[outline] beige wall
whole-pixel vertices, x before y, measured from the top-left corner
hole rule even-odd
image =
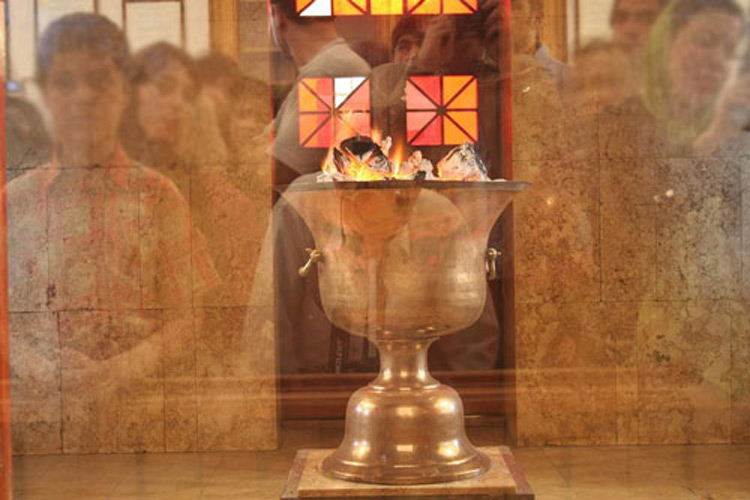
[[[750,441],[750,341],[750,204],[750,175],[747,147],[723,150],[707,159],[692,153],[672,153],[650,144],[646,121],[628,120],[615,110],[604,111],[591,120],[578,121],[575,107],[561,107],[548,90],[520,75],[514,84],[514,178],[533,182],[532,188],[515,201],[517,413],[518,442],[523,445],[570,444],[737,443]]]

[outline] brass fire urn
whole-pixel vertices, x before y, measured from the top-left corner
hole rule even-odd
[[[465,434],[462,402],[456,391],[432,378],[427,367],[427,349],[437,338],[465,329],[478,320],[486,302],[487,273],[494,265],[495,252],[486,248],[491,227],[514,196],[529,185],[522,182],[481,182],[405,181],[316,183],[302,178],[285,189],[282,196],[299,212],[313,233],[317,249],[310,249],[310,262],[299,271],[303,275],[317,262],[322,307],[333,324],[355,335],[366,337],[379,348],[380,371],[376,379],[353,394],[348,403],[344,440],[323,463],[323,472],[330,477],[359,482],[390,484],[419,484],[445,482],[479,476],[489,468],[489,459],[470,444]]]

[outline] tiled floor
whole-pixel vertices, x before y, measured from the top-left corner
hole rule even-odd
[[[231,499],[276,500],[281,492],[296,449],[335,446],[341,434],[339,424],[298,425],[284,428],[280,450],[271,452],[235,453],[111,455],[19,457],[14,460],[14,499],[175,499]],[[655,499],[750,500],[750,446],[705,445],[697,446],[516,448],[514,452],[539,500],[646,500]],[[470,437],[476,445],[500,444],[502,435],[492,428],[469,428]]]

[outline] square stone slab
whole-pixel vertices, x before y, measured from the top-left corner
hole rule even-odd
[[[480,477],[446,483],[394,486],[351,482],[328,478],[321,473],[321,462],[333,449],[303,449],[298,451],[288,478],[281,500],[329,500],[345,498],[359,500],[393,499],[448,500],[534,500],[534,495],[514,457],[508,447],[486,447],[481,449],[491,460],[491,469]]]

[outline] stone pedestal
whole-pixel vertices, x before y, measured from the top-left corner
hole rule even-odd
[[[534,500],[534,495],[514,457],[508,447],[488,447],[480,449],[491,458],[491,469],[479,478],[437,484],[396,486],[348,482],[329,478],[321,474],[321,464],[324,458],[334,450],[327,449],[304,449],[298,451],[283,493],[280,500],[296,500],[300,499],[317,500],[347,499],[362,500],[390,499],[405,500]]]

